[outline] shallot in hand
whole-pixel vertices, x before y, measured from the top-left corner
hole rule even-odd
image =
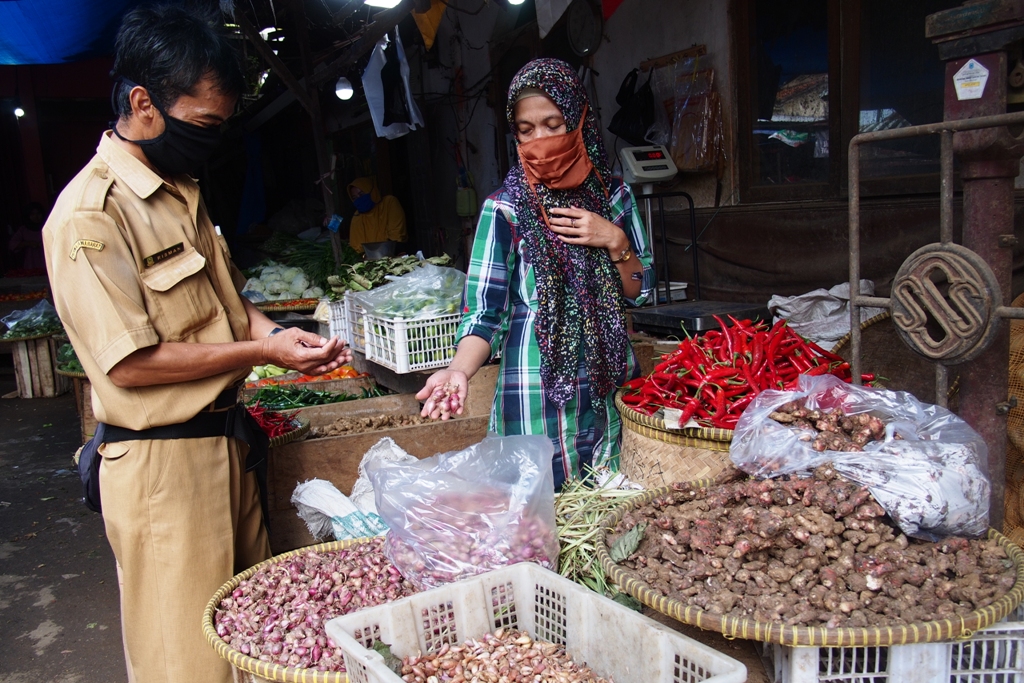
[[[462,406],[461,400],[459,392],[460,386],[458,383],[448,382],[443,385],[436,387],[430,397],[427,401],[424,408],[425,413],[432,416],[435,411],[439,411],[441,420],[446,420],[458,414]]]

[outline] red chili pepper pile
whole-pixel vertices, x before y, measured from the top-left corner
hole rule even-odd
[[[701,426],[733,429],[746,406],[762,391],[768,389],[788,390],[795,387],[799,374],[817,375],[832,374],[848,382],[852,380],[850,366],[844,359],[804,339],[790,329],[784,319],[771,327],[762,322],[740,321],[729,316],[732,328],[716,317],[721,329],[708,331],[701,336],[681,342],[677,350],[665,356],[649,376],[633,380],[624,384],[623,402],[642,413],[652,415],[663,407],[681,410],[679,425],[684,425],[692,418]]]
[[[258,404],[248,407],[249,414],[257,421],[264,432],[271,438],[284,435],[296,429],[296,425],[295,418],[298,413],[288,415],[278,412],[265,409]]]

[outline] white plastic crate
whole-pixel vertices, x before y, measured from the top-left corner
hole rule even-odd
[[[900,645],[884,647],[849,647],[839,648],[791,647],[774,644],[760,644],[768,673],[774,683],[1024,683],[1024,621],[1000,623],[977,632],[970,638],[962,641]],[[1010,618],[1021,619],[1021,612],[1019,608]]]
[[[353,350],[365,353],[366,349],[363,320],[364,314],[364,309],[355,299],[352,291],[346,291],[344,298],[344,305],[347,340]]]
[[[447,366],[455,355],[456,345],[456,334],[461,318],[460,312],[439,317],[411,320],[386,318],[368,314],[364,314],[365,355],[367,359],[391,369],[400,374],[421,370]]]
[[[328,621],[326,631],[342,649],[349,678],[352,683],[403,683],[388,667],[379,653],[370,649],[377,639],[389,644],[395,657],[434,652],[445,644],[456,645],[504,627],[525,630],[535,639],[564,645],[568,654],[578,663],[587,663],[596,673],[617,683],[741,683],[746,680],[746,667],[740,662],[534,564],[520,563]]]
[[[321,336],[337,336],[341,339],[348,341],[351,345],[345,311],[345,303],[343,299],[339,299],[328,304],[329,312],[328,335],[321,334]]]

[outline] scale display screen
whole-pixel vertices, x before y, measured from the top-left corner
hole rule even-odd
[[[634,150],[632,153],[634,157],[638,161],[642,161],[661,160],[666,158],[664,152],[660,150],[643,150]]]
[[[677,169],[667,149],[662,146],[652,145],[650,146],[626,147],[619,150],[619,157],[622,165],[624,180],[628,183],[654,183],[669,180],[676,175]]]

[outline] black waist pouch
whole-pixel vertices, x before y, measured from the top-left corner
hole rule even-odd
[[[84,500],[88,509],[97,512],[101,512],[99,480],[99,467],[102,457],[98,452],[99,447],[104,441],[105,424],[99,423],[96,428],[94,435],[81,449],[78,462],[78,469],[84,492]]]
[[[219,412],[202,412],[183,423],[152,428],[144,430],[133,430],[99,423],[93,438],[83,446],[79,457],[78,468],[84,491],[85,504],[91,511],[102,512],[99,483],[99,468],[102,457],[98,452],[99,446],[104,443],[137,440],[156,440],[215,437],[222,436],[239,439],[249,445],[249,452],[246,459],[246,471],[255,471],[260,493],[261,505],[265,524],[269,525],[267,489],[267,457],[269,449],[269,439],[241,402],[227,410]]]

